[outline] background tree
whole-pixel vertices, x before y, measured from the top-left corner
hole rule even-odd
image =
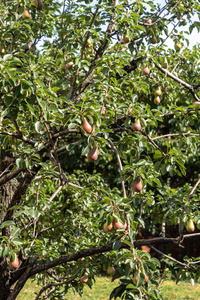
[[[1,238],[0,255],[0,299],[15,299],[29,277],[35,276],[41,285],[41,290],[35,299],[44,299],[57,297],[61,300],[70,288],[81,294],[85,283],[91,286],[96,275],[105,270],[119,280],[119,285],[112,293],[110,298],[137,299],[162,299],[158,287],[160,281],[160,261],[165,257],[165,264],[172,266],[177,280],[188,277],[195,281],[199,276],[199,252],[195,248],[199,243],[200,232],[194,229],[200,225],[199,210],[199,138],[200,134],[199,65],[200,54],[198,43],[190,51],[184,25],[189,24],[189,35],[195,28],[199,31],[200,23],[191,19],[200,12],[200,1],[168,1],[162,5],[151,1],[138,0],[134,2],[101,0],[95,2],[88,0],[84,2],[56,1],[2,0],[0,4],[1,40],[0,75],[0,96],[1,106],[0,129],[1,148],[0,181],[1,206],[0,215]],[[170,37],[174,42],[174,49],[166,47],[166,42]]]

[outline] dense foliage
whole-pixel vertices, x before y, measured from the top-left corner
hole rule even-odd
[[[2,0],[0,4],[0,71],[0,103],[1,107],[0,126],[1,155],[0,168],[0,299],[15,299],[29,277],[35,276],[42,288],[36,299],[63,299],[69,289],[82,294],[85,284],[92,286],[96,275],[107,273],[119,280],[119,285],[112,293],[109,299],[163,299],[158,288],[166,269],[172,271],[177,280],[188,278],[195,282],[200,274],[199,264],[200,254],[195,245],[199,245],[200,230],[199,203],[199,182],[200,92],[199,73],[200,49],[199,44],[189,48],[189,35],[195,30],[200,31],[200,22],[195,20],[199,18],[200,1],[183,0],[163,1],[139,0],[131,2],[114,0],[85,1],[27,0]],[[168,40],[173,41],[173,47],[168,46]]]

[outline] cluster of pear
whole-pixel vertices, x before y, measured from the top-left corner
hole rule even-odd
[[[112,217],[112,220],[110,224],[108,226],[106,222],[104,223],[103,228],[106,233],[109,232],[110,232],[114,229],[115,230],[119,229],[123,229],[125,230],[127,229],[127,225],[126,221],[125,224],[124,224],[120,222],[114,217]]]
[[[98,159],[98,149],[96,145],[95,145],[92,150],[88,153],[87,157],[88,157],[89,162],[93,162]],[[83,124],[82,124],[84,131],[88,133],[89,134],[95,133],[94,132],[93,127],[91,126],[86,117],[83,117]]]
[[[137,285],[139,277],[137,274],[133,277],[133,282],[136,286]],[[144,281],[147,282],[149,279],[148,275],[146,274],[145,273],[145,277]]]
[[[136,192],[141,192],[142,188],[143,188],[142,181],[140,177],[138,177],[136,181],[136,182],[133,183],[133,187],[132,189]],[[141,129],[141,124],[139,118],[133,123],[132,128],[132,130],[135,131],[140,131]]]
[[[160,86],[156,89],[155,93],[155,97],[154,102],[156,104],[160,104],[160,96],[162,95],[162,91]]]

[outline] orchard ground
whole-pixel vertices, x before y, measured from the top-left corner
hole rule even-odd
[[[200,300],[200,283],[198,283],[193,286],[190,282],[182,281],[177,284],[171,280],[166,280],[161,284],[161,288],[163,296],[163,300],[178,300],[176,299],[183,300]],[[91,290],[88,286],[85,286],[84,291],[82,297],[72,292],[68,292],[70,293],[64,298],[70,300],[70,299],[77,300],[81,299],[84,300],[108,300],[110,294],[114,288],[118,286],[118,280],[111,282],[111,277],[97,277],[93,287]],[[20,294],[17,298],[17,300],[32,300],[36,296],[35,292],[39,292],[40,287],[36,286],[36,282],[29,279],[28,281]]]

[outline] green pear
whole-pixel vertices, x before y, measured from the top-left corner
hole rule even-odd
[[[199,110],[200,108],[200,102],[199,101],[195,101],[193,104],[193,106],[195,110]]]
[[[161,96],[162,94],[161,87],[159,86],[155,92],[155,96]]]
[[[161,65],[163,68],[168,69],[168,62],[166,57],[164,57],[164,59]]]
[[[181,50],[182,46],[181,43],[177,42],[176,41],[174,48],[175,46],[175,49],[177,52]]]

